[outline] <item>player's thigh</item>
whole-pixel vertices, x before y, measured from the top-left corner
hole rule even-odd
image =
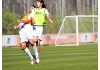
[[[26,29],[26,36],[28,40],[31,44],[32,45],[34,45],[34,41],[33,38],[34,40],[33,35],[33,30],[29,30],[27,31]]]
[[[21,45],[22,50],[24,50],[26,47],[26,42],[22,42]]]
[[[35,42],[39,41],[38,40],[38,36],[33,36],[34,43]]]
[[[38,35],[38,39],[42,40],[42,39],[43,27],[36,27],[36,30]]]
[[[32,34],[33,32],[33,39],[35,43],[38,39],[38,35],[36,31],[37,30],[33,30]]]
[[[21,32],[20,30],[20,43],[28,41],[24,28]]]
[[[33,35],[30,31],[30,34],[29,31],[26,35],[28,40],[31,39],[33,40]]]
[[[34,40],[32,39],[30,39],[28,40],[31,45],[34,46]]]

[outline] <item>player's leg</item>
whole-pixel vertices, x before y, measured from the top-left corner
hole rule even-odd
[[[26,47],[29,48],[30,44],[29,42],[26,42]]]
[[[34,26],[36,27],[36,31],[38,35],[38,39],[36,43],[37,50],[38,52],[38,56],[35,58],[37,59],[36,62],[39,63],[40,61],[39,57],[40,47],[40,42],[42,39],[43,26]]]
[[[36,44],[38,52],[39,54],[40,50],[40,40],[38,38],[38,42],[37,40]]]
[[[29,42],[32,46],[34,46],[33,33],[32,34],[33,30],[31,26],[30,29],[26,29],[25,33],[26,31],[26,36]]]
[[[28,30],[28,32],[26,29],[26,32],[27,38],[32,47],[32,48],[35,53],[36,58],[38,55],[37,48],[36,50],[36,45],[33,44],[37,41],[37,33],[36,35],[33,31],[33,28],[32,30]],[[35,62],[35,57],[34,60]]]
[[[35,55],[37,58],[38,56],[38,51],[36,47],[36,43],[38,39],[38,37],[37,36],[33,36],[34,44],[34,46],[32,46],[33,51],[34,49]]]
[[[30,43],[28,42],[26,42],[26,46],[29,50]],[[36,62],[36,56],[32,54],[34,61],[35,64]],[[34,50],[34,52],[35,52],[35,51]]]
[[[38,54],[40,51],[40,43],[42,40],[42,38],[43,26],[40,27],[36,26],[36,30],[38,33],[38,39],[37,44]]]
[[[36,31],[32,32],[35,34],[33,34],[34,46],[32,46],[33,51],[35,52],[36,62],[37,63],[39,63],[39,56],[38,51],[36,45],[36,43],[38,39],[37,33],[34,32]]]
[[[37,32],[35,30],[31,29],[30,28],[30,32],[28,29],[27,33],[27,37],[29,41],[32,46],[33,51],[34,50],[36,58],[36,60],[38,60],[37,64],[38,62],[39,64],[39,57],[37,49],[35,44],[38,39]],[[34,44],[33,45],[33,43],[34,43]]]
[[[22,50],[29,56],[31,60],[31,64],[33,64],[34,63],[33,58],[33,56],[32,56],[30,51],[29,50],[26,46],[26,41],[28,41],[26,35],[24,31],[24,28],[23,31],[20,31],[20,35],[21,41],[20,40]]]

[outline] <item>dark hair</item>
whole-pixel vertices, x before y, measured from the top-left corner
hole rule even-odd
[[[46,6],[43,0],[36,0],[42,3],[42,8],[46,8]]]
[[[30,5],[33,6],[35,8],[37,7],[34,5]]]

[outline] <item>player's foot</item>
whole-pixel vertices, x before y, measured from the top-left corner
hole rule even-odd
[[[33,54],[32,56],[33,56],[34,63],[36,63],[36,58]]]
[[[34,57],[34,63],[36,63],[36,57]]]
[[[34,60],[32,58],[31,62],[32,66],[34,64]]]
[[[36,63],[39,63],[40,61],[38,57],[36,60]]]

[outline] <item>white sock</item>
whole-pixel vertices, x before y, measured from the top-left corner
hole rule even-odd
[[[24,49],[24,52],[29,56],[32,61],[33,59],[33,55],[32,57],[31,53],[27,47]]]
[[[36,42],[33,47],[32,45],[32,49],[34,50],[36,58],[39,57],[38,50],[37,52]]]

